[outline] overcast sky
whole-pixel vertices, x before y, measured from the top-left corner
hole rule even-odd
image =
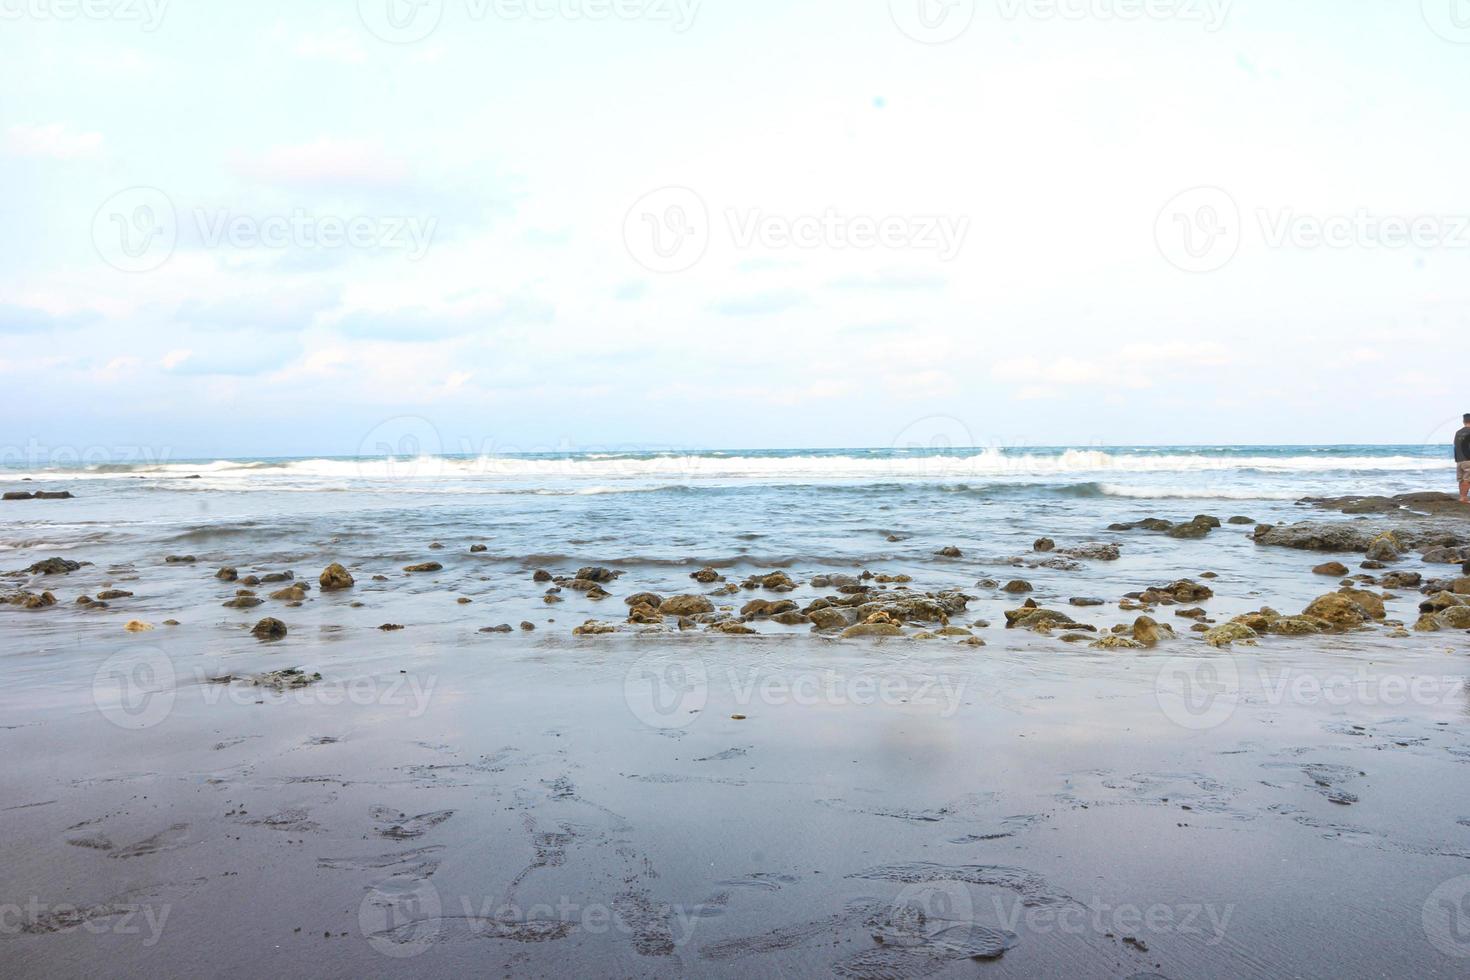
[[[1470,170],[1470,13],[1453,0],[563,0],[0,0],[0,215],[0,397],[7,449],[141,445],[176,456],[354,454],[377,433],[428,423],[446,451],[602,448],[880,446],[969,433],[979,445],[1427,442],[1470,407]]]

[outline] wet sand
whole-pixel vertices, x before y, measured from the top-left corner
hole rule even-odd
[[[589,617],[621,620],[624,594],[685,578],[620,580],[602,605],[577,595],[547,610],[523,567],[487,582],[460,543],[403,559],[444,561],[444,575],[374,582],[363,568],[351,593],[313,593],[300,608],[220,609],[235,585],[212,579],[216,554],[185,565],[154,558],[82,569],[55,584],[66,596],[110,582],[137,594],[104,610],[5,611],[7,683],[1,693],[5,888],[0,898],[0,964],[7,976],[177,975],[854,976],[1454,977],[1470,964],[1470,812],[1466,634],[1450,631],[1390,639],[1385,628],[1213,649],[1185,630],[1154,650],[1099,650],[998,625],[1020,599],[985,591],[965,619],[996,616],[980,648],[953,641],[837,640],[762,624],[763,635],[727,638],[698,631],[573,637],[571,627]],[[1077,588],[1109,600],[1101,609],[1066,607],[1067,573],[1035,571],[1038,599],[1104,625],[1133,619],[1115,606],[1119,593],[1249,553],[1262,576],[1223,575],[1207,608],[1218,621],[1273,600],[1291,611],[1336,585],[1306,570],[1328,556],[1255,546],[1227,526],[1206,543],[1130,537],[1124,554]],[[968,584],[976,572],[965,564],[916,567],[916,589]],[[261,687],[251,679],[293,667],[322,678],[301,689]],[[286,639],[262,644],[247,631],[264,614],[290,622]],[[486,635],[475,628],[536,614],[536,632]],[[1388,615],[1412,624],[1420,594],[1401,589]],[[127,635],[120,624],[135,616],[158,628]],[[312,574],[334,556],[296,557]]]

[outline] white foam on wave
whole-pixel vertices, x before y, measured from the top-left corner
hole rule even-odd
[[[1452,468],[1450,461],[1411,456],[1339,456],[1324,452],[1282,456],[1201,452],[1197,454],[1081,449],[1042,453],[992,448],[969,455],[830,455],[592,454],[559,458],[534,458],[510,456],[340,459],[323,458],[282,461],[217,461],[76,469],[41,469],[24,475],[38,480],[163,478],[180,479],[198,475],[210,488],[307,481],[389,481],[431,485],[440,481],[507,482],[592,481],[602,486],[624,480],[678,482],[721,481],[765,483],[839,480],[908,481],[1104,476],[1113,474],[1219,473],[1296,474],[1435,472]]]

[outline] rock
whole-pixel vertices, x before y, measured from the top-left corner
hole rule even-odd
[[[1321,596],[1306,608],[1303,616],[1321,620],[1329,624],[1332,628],[1345,630],[1362,627],[1370,615],[1354,599],[1341,593],[1335,593]]]
[[[1437,615],[1438,620],[1449,629],[1470,630],[1470,606],[1457,606],[1446,609]]]
[[[809,624],[813,621],[807,615],[798,610],[794,609],[777,614],[772,617],[772,621],[784,626],[796,626]]]
[[[290,571],[285,572],[271,573],[261,577],[260,583],[267,584],[276,584],[295,580],[294,572]]]
[[[544,569],[539,569],[534,572],[532,579],[534,583],[544,583],[552,581],[553,577],[551,573]]]
[[[771,591],[784,592],[794,591],[798,585],[784,572],[774,572],[769,574],[752,576],[748,578],[742,583],[742,587],[748,590],[763,589]]]
[[[1318,621],[1304,617],[1280,617],[1270,621],[1266,628],[1267,632],[1278,635],[1293,636],[1313,635],[1322,633],[1324,629],[1323,625]]]
[[[191,564],[196,562],[197,558],[192,555],[172,555],[166,557],[165,562],[169,564]]]
[[[1231,622],[1207,631],[1203,635],[1204,640],[1211,646],[1219,648],[1229,646],[1236,642],[1252,644],[1259,638],[1256,631],[1241,623]]]
[[[132,620],[127,623],[124,628],[128,632],[143,632],[155,629],[151,624],[137,620]]]
[[[1050,538],[1044,537],[1037,540],[1033,546],[1033,551],[1044,553],[1053,551],[1056,547],[1056,542]]]
[[[575,575],[575,579],[579,580],[604,584],[614,581],[622,574],[603,567],[587,567],[579,570]]]
[[[1346,566],[1339,562],[1333,561],[1317,566],[1312,570],[1313,574],[1339,578],[1345,577],[1349,574],[1349,570]]]
[[[434,542],[429,545],[429,550],[444,550],[444,545],[439,542]]]
[[[756,635],[758,631],[737,621],[727,620],[708,626],[708,632],[716,632],[728,635]]]
[[[1059,554],[1077,559],[1103,561],[1118,561],[1121,556],[1121,548],[1115,543],[1088,543],[1072,548],[1062,549]]]
[[[574,635],[582,636],[591,635],[601,635],[612,634],[618,632],[616,626],[607,623],[589,620],[581,626],[577,627],[573,630]]]
[[[902,630],[899,626],[887,623],[864,623],[849,627],[841,633],[842,638],[861,638],[902,636]]]
[[[665,615],[686,617],[714,612],[714,605],[708,597],[697,595],[684,595],[670,598],[661,603],[658,611]]]
[[[221,567],[215,574],[215,578],[221,581],[230,582],[234,582],[238,580],[239,576],[237,570],[232,567]]]
[[[488,546],[481,544],[474,544],[469,548],[471,554],[480,554],[488,552]]]
[[[1204,538],[1220,523],[1216,519],[1213,524],[1197,518],[1194,520],[1186,523],[1173,526],[1166,532],[1169,537],[1177,539],[1195,540]]]
[[[846,613],[838,608],[826,607],[827,608],[808,609],[806,613],[816,630],[827,630],[844,629],[849,626],[851,621]]]
[[[1076,607],[1095,607],[1105,605],[1105,600],[1099,598],[1083,597],[1074,597],[1069,600],[1069,604]]]
[[[18,501],[34,499],[34,494],[29,492],[21,491],[13,491],[3,493],[3,500],[8,501]]]
[[[935,553],[937,557],[955,559],[963,558],[963,552],[958,547],[950,546],[939,550]]]
[[[270,594],[269,598],[274,601],[291,602],[299,603],[304,602],[307,596],[306,589],[300,584],[296,584],[284,589]]]
[[[266,618],[258,622],[252,630],[252,635],[261,640],[278,640],[285,637],[288,632],[287,626],[278,619]]]
[[[1391,532],[1386,532],[1374,538],[1367,548],[1365,557],[1370,560],[1382,562],[1398,562],[1401,557],[1402,547],[1397,537]]]
[[[1115,634],[1109,634],[1089,644],[1090,648],[1103,649],[1144,649],[1146,644]]]
[[[1465,550],[1452,547],[1436,547],[1425,551],[1422,556],[1424,561],[1431,564],[1461,564],[1465,559]]]
[[[1371,592],[1365,590],[1349,588],[1339,589],[1339,594],[1346,596],[1357,604],[1371,619],[1382,620],[1387,617],[1383,598]]]
[[[443,566],[438,562],[432,561],[403,567],[404,571],[410,573],[428,573],[437,572],[443,570]]]
[[[643,604],[656,610],[663,604],[664,598],[657,594],[649,592],[643,592],[627,597],[624,602],[632,608]]]
[[[1363,552],[1374,538],[1369,533],[1350,524],[1343,523],[1302,522],[1288,526],[1262,525],[1256,528],[1254,539],[1258,545],[1285,547],[1304,550],[1347,552]]]
[[[73,494],[69,491],[37,491],[34,495],[34,499],[43,500],[73,499]]]
[[[1139,616],[1131,627],[1132,638],[1141,646],[1150,649],[1156,647],[1161,640],[1167,636],[1172,637],[1172,630],[1162,626],[1150,617],[1146,616]]]
[[[712,567],[706,567],[690,574],[690,577],[696,581],[703,584],[712,584],[718,582],[723,581],[723,577],[717,570]]]
[[[253,587],[261,584],[261,580],[258,576],[252,575],[248,575],[238,579],[239,584],[241,585]]]
[[[298,668],[291,668],[261,675],[252,681],[257,686],[270,688],[279,693],[289,690],[302,689],[322,679],[322,675],[318,672],[308,675]]]
[[[1417,572],[1390,572],[1383,576],[1380,583],[1386,589],[1402,588],[1407,589],[1417,589],[1423,584],[1423,576]]]
[[[1024,580],[1012,580],[1002,587],[1002,591],[1011,594],[1025,594],[1034,591],[1033,586],[1028,582]]]
[[[377,630],[384,632],[396,632],[406,630],[405,626],[398,624],[387,623],[380,626]]]
[[[520,623],[520,629],[524,632],[536,631],[536,625],[528,621]]]
[[[3,601],[9,605],[19,606],[25,609],[34,610],[54,606],[57,601],[53,593],[46,591],[38,595],[27,591],[23,591],[3,597]],[[94,603],[95,608],[105,608],[107,603]]]
[[[81,568],[81,563],[56,557],[34,563],[25,570],[32,574],[54,575],[59,574],[68,574]]]
[[[264,600],[254,596],[238,596],[222,604],[224,608],[244,609],[253,608],[263,604]]]
[[[110,601],[118,599],[134,597],[134,593],[127,591],[114,589],[98,592],[97,599],[103,601]]]
[[[1040,632],[1045,632],[1058,627],[1095,631],[1095,627],[1087,626],[1078,623],[1065,613],[1031,605],[1015,610],[1009,610],[1004,613],[1008,629],[1025,629]]]
[[[770,601],[757,599],[745,604],[740,611],[741,617],[752,618],[769,618],[783,613],[800,610],[797,603],[787,600]]]
[[[1235,516],[1228,519],[1227,523],[1233,525],[1250,525],[1257,524],[1257,521],[1249,517],[1243,516]]]
[[[345,567],[338,563],[332,563],[321,574],[319,580],[320,586],[323,591],[337,591],[352,588],[355,584],[355,580]]]

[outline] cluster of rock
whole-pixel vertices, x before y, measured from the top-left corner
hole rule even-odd
[[[1111,524],[1107,530],[1118,531],[1144,530],[1164,533],[1173,538],[1190,540],[1201,539],[1222,526],[1222,522],[1219,518],[1208,515],[1198,515],[1189,521],[1178,523],[1160,518],[1148,518],[1133,522]],[[1231,524],[1255,523],[1248,518],[1234,517],[1229,520]]]
[[[738,611],[718,609],[710,595],[688,594],[665,597],[648,591],[626,597],[629,613],[625,625],[660,630],[671,625],[682,631],[700,628],[728,635],[752,635],[758,632],[748,624],[765,620],[787,626],[809,626],[815,632],[841,635],[846,638],[900,636],[909,625],[922,628],[913,638],[963,637],[981,643],[968,628],[952,625],[949,619],[964,612],[972,597],[955,590],[921,594],[908,589],[886,590],[875,586],[909,581],[907,576],[881,576],[867,571],[860,576],[818,575],[809,583],[816,588],[834,588],[836,593],[814,599],[804,606],[792,600],[757,598],[746,602]],[[739,587],[751,591],[761,590],[777,594],[794,591],[799,585],[786,573],[778,571],[749,577]],[[616,624],[592,620],[573,630],[576,635],[602,635],[619,631]],[[697,578],[711,569],[693,573]]]

